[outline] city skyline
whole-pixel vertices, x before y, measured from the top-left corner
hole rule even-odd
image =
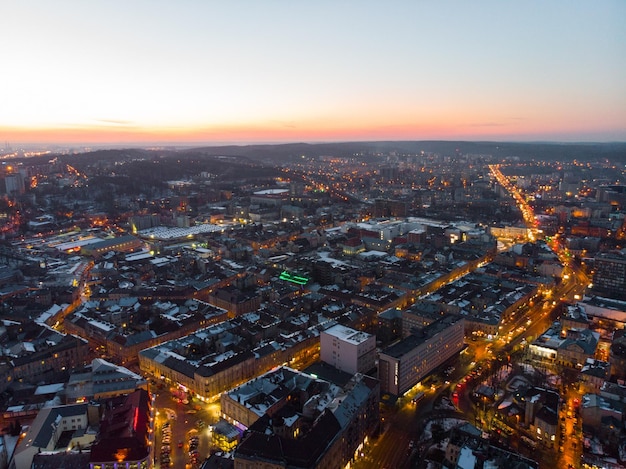
[[[282,2],[134,2],[123,7],[105,2],[48,2],[11,3],[0,8],[6,23],[0,35],[6,45],[0,139],[11,144],[198,144],[316,142],[391,140],[626,141],[626,31],[621,23],[626,14],[625,2],[608,0],[594,3],[557,1],[511,4],[492,1],[467,2],[341,2],[292,3]]]

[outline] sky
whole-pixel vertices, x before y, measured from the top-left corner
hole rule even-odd
[[[399,140],[590,141],[626,141],[626,1],[622,0],[471,0],[327,0],[175,0],[23,0],[1,2],[0,145],[55,144],[227,144]]]

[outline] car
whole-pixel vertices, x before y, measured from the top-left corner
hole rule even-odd
[[[178,442],[178,448],[183,448],[184,444],[182,440]]]

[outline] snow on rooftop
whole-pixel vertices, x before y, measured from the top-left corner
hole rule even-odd
[[[473,452],[471,448],[467,447],[462,447],[457,464],[457,469],[473,469],[476,467],[477,459]]]
[[[33,344],[30,342],[23,342],[22,345],[25,351],[33,353],[36,351],[34,344]]]
[[[198,234],[215,232],[219,231],[223,231],[223,227],[218,225],[210,224],[202,224],[187,228],[172,228],[161,226],[139,231],[138,234],[143,237],[147,237],[153,239],[165,240],[188,237],[191,237]]]
[[[352,265],[348,263],[329,256],[332,254],[326,251],[321,251],[316,253],[321,259],[332,264],[336,267],[339,266],[350,266]]]
[[[264,189],[266,190],[262,190],[254,192],[254,195],[275,195],[288,193],[290,191],[287,189]]]
[[[85,317],[88,321],[88,323],[92,326],[105,331],[111,331],[115,329],[115,326],[112,324]]]
[[[33,394],[38,395],[53,394],[63,390],[65,388],[65,384],[63,383],[57,383],[55,384],[51,384],[39,386],[38,386]]]
[[[103,239],[92,236],[80,240],[72,241],[58,244],[54,247],[59,251],[64,251],[75,250],[75,249],[102,241]]]
[[[147,259],[154,257],[151,253],[146,251],[142,251],[142,252],[131,254],[125,256],[125,261],[130,262]]]
[[[355,330],[339,324],[337,324],[324,331],[327,334],[335,337],[341,340],[357,345],[362,343],[369,339],[371,335],[367,333]]]

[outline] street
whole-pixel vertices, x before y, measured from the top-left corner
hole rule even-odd
[[[188,469],[199,466],[210,454],[211,446],[210,426],[216,423],[219,418],[219,403],[207,403],[197,400],[193,400],[187,404],[181,402],[179,389],[163,387],[151,390],[156,392],[155,403],[156,409],[155,432],[156,430],[155,464],[157,468],[171,467],[175,469]],[[194,441],[197,437],[197,448]],[[189,454],[197,451],[196,455]]]

